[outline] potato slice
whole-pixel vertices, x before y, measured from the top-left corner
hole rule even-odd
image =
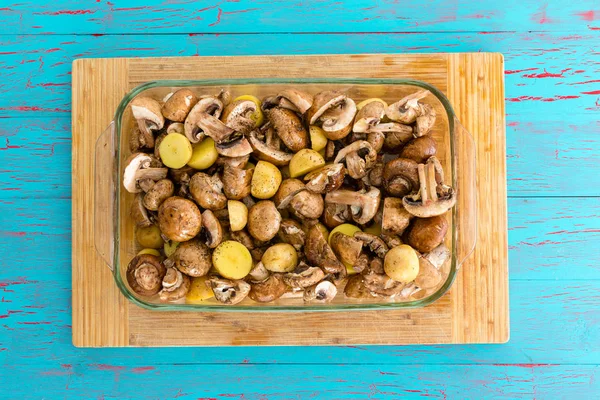
[[[169,242],[165,242],[164,245],[163,249],[166,256],[169,257],[174,253],[178,246],[179,246],[180,242],[172,241],[167,241]]]
[[[186,300],[189,302],[201,302],[209,299],[214,297],[214,293],[206,284],[207,276],[198,277],[192,278],[190,288],[186,296]]]
[[[227,205],[229,217],[230,225],[230,230],[235,232],[244,229],[247,223],[248,219],[248,210],[245,204],[240,201],[234,200],[228,200]]]
[[[290,177],[294,178],[302,176],[325,165],[325,161],[322,155],[316,151],[311,149],[302,149],[297,153],[293,156],[289,164]]]
[[[251,185],[251,195],[259,199],[268,199],[275,195],[282,181],[282,175],[278,168],[274,165],[265,161],[259,161],[256,165],[252,178]]]
[[[261,261],[267,270],[274,272],[290,272],[294,270],[298,263],[298,256],[294,247],[287,243],[278,243],[268,248],[263,255]]]
[[[219,274],[224,277],[230,279],[242,279],[249,273],[253,266],[253,262],[252,257],[248,249],[240,243],[235,241],[230,240],[222,243],[214,250],[212,257],[213,265]]]
[[[137,241],[142,247],[150,249],[159,249],[163,247],[164,241],[161,235],[161,231],[158,226],[152,225],[148,227],[139,227],[136,229],[135,236]]]
[[[192,145],[192,155],[187,165],[195,169],[202,170],[206,169],[212,166],[216,161],[218,157],[218,153],[216,149],[214,140],[211,138],[205,138],[202,142]]]
[[[258,127],[262,125],[264,121],[264,115],[261,108],[262,103],[258,98],[252,95],[242,95],[237,97],[232,101],[245,100],[249,100],[253,102],[257,105],[257,109],[254,113],[250,115],[250,119],[255,122],[255,127]]]
[[[179,133],[170,133],[160,142],[159,149],[160,157],[164,165],[170,168],[177,169],[184,167],[191,159],[193,150],[190,142],[185,136]]]
[[[376,101],[381,102],[387,109],[388,104],[383,100],[379,98],[370,98],[365,100],[364,100],[357,104],[357,111],[364,107],[366,105],[374,101]]]
[[[159,251],[155,249],[149,248],[145,248],[137,253],[138,257],[140,255],[147,254],[154,255],[158,257],[161,257],[161,255]]]
[[[417,276],[419,272],[419,261],[417,253],[413,248],[408,245],[399,245],[389,250],[384,259],[384,269],[386,274],[395,281],[404,283],[408,283],[414,280]]]
[[[320,127],[313,125],[309,126],[309,131],[312,149],[319,152],[325,148],[328,140],[323,131]]]

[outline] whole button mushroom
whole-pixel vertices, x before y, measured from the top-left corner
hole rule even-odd
[[[191,240],[179,244],[174,252],[165,263],[175,267],[180,271],[192,277],[197,277],[206,275],[212,266],[211,251],[207,245],[197,240]]]
[[[400,157],[405,158],[411,159],[419,163],[423,163],[432,156],[436,155],[437,149],[437,145],[435,140],[430,136],[423,136],[416,138],[410,142],[404,147],[400,153]]]
[[[265,280],[261,282],[252,284],[251,289],[248,295],[249,298],[257,302],[262,302],[264,303],[273,301],[279,298],[287,291],[288,287],[283,279],[282,274],[278,273],[273,273]]]
[[[177,196],[173,196],[164,201],[159,208],[158,213],[158,224],[161,231],[169,240],[180,242],[185,242],[195,237],[201,231],[202,218],[201,213],[197,206],[191,201]]]
[[[153,211],[157,211],[160,205],[163,202],[174,194],[175,187],[172,181],[168,179],[162,179],[157,182],[152,187],[145,195],[143,199],[143,204],[146,209]]]
[[[175,92],[168,95],[162,107],[162,113],[165,118],[172,121],[180,122],[184,122],[192,107],[198,102],[198,98],[190,89],[184,88],[178,90]]]
[[[198,172],[192,176],[189,185],[190,193],[195,201],[203,208],[213,210],[224,209],[227,203],[227,198],[223,192],[223,183],[217,174],[211,176],[202,172]]]
[[[140,295],[149,296],[157,294],[160,290],[162,280],[166,272],[166,268],[161,262],[159,257],[151,254],[143,254],[137,256],[131,260],[128,266],[126,274],[128,283],[132,290]]]
[[[418,163],[411,159],[397,158],[386,163],[383,169],[383,186],[390,195],[398,197],[402,197],[407,195],[414,191],[418,190],[419,184]]]
[[[412,223],[406,236],[407,242],[410,246],[422,253],[427,253],[431,251],[441,244],[448,230],[448,222],[444,216],[437,216],[430,218],[416,218]]]
[[[282,218],[273,201],[265,200],[258,202],[250,208],[248,216],[248,230],[251,236],[258,240],[266,242],[274,238],[279,230],[280,224]]]
[[[270,109],[267,113],[268,119],[274,128],[278,136],[288,149],[294,152],[297,152],[307,147],[308,143],[308,134],[299,117],[292,111],[288,109],[277,107]]]

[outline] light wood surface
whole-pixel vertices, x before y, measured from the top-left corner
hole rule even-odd
[[[73,316],[73,343],[77,346],[96,347],[100,346],[279,345],[457,343],[499,343],[508,340],[508,283],[503,62],[501,54],[469,53],[470,54],[290,56],[159,58],[149,59],[88,59],[75,61],[73,69]],[[309,76],[414,78],[427,81],[447,94],[464,126],[473,134],[477,147],[477,186],[480,193],[493,195],[478,196],[478,242],[473,256],[463,265],[453,289],[436,303],[423,309],[365,312],[309,313],[169,313],[144,310],[126,301],[116,288],[109,270],[94,250],[93,187],[81,182],[93,182],[93,158],[96,139],[112,119],[116,106],[127,91],[141,83],[156,79],[186,79],[252,77],[305,77]]]

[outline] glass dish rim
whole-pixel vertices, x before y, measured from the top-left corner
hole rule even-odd
[[[148,89],[160,87],[219,86],[230,86],[254,84],[312,84],[409,85],[420,87],[429,90],[442,104],[448,116],[448,130],[450,138],[454,138],[455,132],[454,124],[456,116],[450,102],[444,93],[431,84],[419,80],[395,78],[236,78],[232,79],[212,79],[154,80],[143,83],[130,90],[122,99],[116,109],[114,119],[116,136],[112,137],[116,144],[115,149],[116,167],[113,171],[115,186],[113,196],[116,213],[113,228],[114,251],[113,256],[113,277],[121,293],[130,301],[140,307],[151,310],[165,311],[212,312],[327,312],[360,310],[365,311],[387,309],[400,309],[420,308],[430,305],[445,295],[455,281],[459,268],[457,257],[457,207],[452,208],[452,246],[450,271],[444,284],[435,292],[425,298],[406,302],[392,302],[353,304],[330,304],[293,306],[271,305],[252,306],[248,305],[204,305],[200,303],[151,303],[140,299],[131,293],[121,276],[119,258],[120,254],[119,247],[120,196],[121,184],[119,173],[121,169],[121,120],[128,105],[137,95]],[[450,140],[450,155],[452,170],[453,187],[457,186],[454,140]]]

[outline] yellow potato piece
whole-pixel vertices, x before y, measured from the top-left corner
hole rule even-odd
[[[278,243],[268,248],[263,255],[261,260],[266,269],[273,272],[291,272],[296,268],[298,261],[297,253],[294,247],[287,243]]]
[[[338,232],[340,232],[348,236],[352,236],[357,232],[361,232],[360,228],[354,225],[346,223],[339,225],[336,227],[329,233],[328,242],[331,246],[331,239],[334,234]]]
[[[186,300],[189,302],[201,302],[209,299],[213,297],[214,295],[213,291],[206,284],[208,276],[201,276],[192,278],[190,288],[186,296]]]
[[[417,253],[413,248],[408,245],[400,245],[389,250],[384,259],[384,268],[385,272],[389,277],[398,282],[407,283],[411,282],[417,277],[419,270],[419,261]]]
[[[177,169],[184,167],[191,159],[193,150],[190,142],[185,136],[179,133],[170,133],[161,141],[159,148],[160,157],[164,165],[170,168]]]
[[[202,142],[192,145],[192,155],[187,165],[195,169],[201,170],[206,169],[212,166],[216,161],[218,157],[218,153],[216,149],[214,140],[211,138],[205,138]]]
[[[253,102],[257,105],[257,111],[250,115],[250,119],[251,119],[255,122],[255,126],[257,127],[262,125],[264,121],[264,116],[261,107],[262,104],[260,100],[256,97],[252,95],[242,95],[237,97],[232,101],[245,100],[249,100]]]
[[[325,161],[323,157],[317,151],[310,149],[302,149],[297,153],[293,156],[289,164],[290,177],[294,178],[302,176],[325,165]]]
[[[162,256],[161,255],[159,251],[155,249],[149,248],[147,248],[142,250],[137,253],[138,257],[140,255],[147,254],[154,255],[158,257]]]
[[[321,128],[317,126],[312,125],[309,127],[309,131],[312,149],[318,152],[325,149],[328,140],[324,132]]]
[[[238,242],[229,240],[222,243],[214,250],[212,257],[213,265],[219,274],[224,277],[230,279],[242,279],[249,273],[253,266],[253,263],[251,255],[249,251],[245,246]]]
[[[163,249],[166,256],[169,257],[174,253],[180,243],[180,242],[173,241],[169,241],[164,243],[164,247]]]
[[[259,199],[267,199],[275,195],[282,181],[282,174],[276,166],[266,161],[259,161],[256,165],[251,182],[251,195]]]
[[[150,225],[152,226],[138,228],[136,229],[135,236],[137,241],[142,247],[150,249],[159,249],[163,247],[164,241],[161,235],[161,232],[158,226],[154,225]]]
[[[238,231],[242,230],[246,226],[248,219],[248,210],[245,204],[239,201],[233,200],[228,200],[227,206],[228,210],[231,231]]]
[[[380,102],[386,107],[388,106],[386,102],[383,100],[379,98],[370,98],[365,100],[364,100],[357,104],[357,110],[359,110],[369,103],[376,101]]]

